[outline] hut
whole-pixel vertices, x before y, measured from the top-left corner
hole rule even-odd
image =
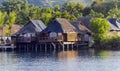
[[[78,31],[78,36],[82,43],[83,42],[88,42],[92,41],[92,32],[86,27],[85,26],[82,22],[78,21],[74,21],[76,22],[70,22],[76,29],[77,33]]]
[[[79,24],[79,27],[76,27],[78,24],[75,25],[70,23],[69,21],[63,18],[57,18],[51,22],[52,23],[48,25],[48,27],[41,32],[39,37],[39,41],[40,43],[43,42],[62,42],[64,44],[75,44],[79,42],[80,41],[82,40],[79,38],[82,38],[78,36],[81,34],[84,34],[86,30],[86,32],[89,30],[84,27],[82,26],[84,25]],[[81,29],[79,28],[82,27]]]
[[[47,28],[46,27],[42,21],[40,20],[30,20],[28,23],[15,34],[16,36],[16,42],[21,43],[28,43],[35,42],[36,41],[36,37],[38,33],[40,33],[43,29]]]
[[[120,19],[111,18],[109,19],[108,20],[108,21],[110,25],[110,33],[109,31],[108,35],[113,36],[117,36],[115,35],[120,36]]]

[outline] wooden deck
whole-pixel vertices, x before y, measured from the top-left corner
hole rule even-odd
[[[17,47],[14,46],[0,46],[0,49],[13,49]]]
[[[12,45],[8,46],[4,46],[6,45],[2,46],[4,45],[0,46],[0,51],[12,51],[17,47]]]

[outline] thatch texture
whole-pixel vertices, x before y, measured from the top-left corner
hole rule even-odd
[[[48,26],[44,31],[43,29],[42,33],[54,32],[59,33],[65,33],[76,32],[75,27],[70,24],[69,21],[63,18],[56,18],[56,19],[52,21],[52,23],[48,25]]]
[[[13,35],[19,30],[21,29],[21,26],[16,24],[14,25],[12,25],[11,29],[11,33],[9,34]],[[6,32],[9,28],[10,31],[9,26],[5,26],[4,28],[3,26],[3,31],[1,27],[0,29],[0,36],[6,36]],[[2,34],[2,32],[3,32],[3,33]]]
[[[45,24],[41,21],[39,20],[30,20],[24,27],[19,30],[16,34],[20,34],[31,33],[38,33],[42,31],[42,30],[46,28]]]
[[[77,33],[93,33],[86,27],[85,26],[82,22],[79,21],[75,21],[77,22],[71,22],[71,24],[77,29],[75,30],[79,32]]]
[[[85,27],[86,27],[90,29],[90,20],[93,18],[89,17],[82,17],[77,20],[79,21],[85,25]]]

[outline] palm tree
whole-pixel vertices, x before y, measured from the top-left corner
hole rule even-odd
[[[13,23],[14,25],[17,17],[15,12],[13,11],[14,12],[10,12],[10,13],[7,17],[7,23],[9,26],[10,34],[11,36],[11,30]]]
[[[1,12],[0,10],[0,28],[2,31],[2,32],[0,36],[3,36],[3,29],[5,25],[5,20],[7,13],[5,12]]]

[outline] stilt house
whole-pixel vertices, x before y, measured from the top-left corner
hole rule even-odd
[[[17,37],[16,42],[21,43],[27,43],[36,42],[36,37],[38,33],[39,33],[46,28],[46,27],[42,21],[40,20],[30,20],[28,23],[15,34]]]
[[[55,18],[57,19],[53,20],[51,24],[49,24],[47,28],[42,31],[39,36],[39,41],[40,43],[47,42],[62,42],[64,44],[74,44],[79,42],[80,40],[81,42],[81,37],[78,37],[82,34],[83,34],[89,30],[85,28],[84,29],[83,25],[77,24],[76,23],[72,24],[67,20],[63,18]],[[78,25],[80,27],[75,27]],[[82,27],[81,29],[79,28]]]

